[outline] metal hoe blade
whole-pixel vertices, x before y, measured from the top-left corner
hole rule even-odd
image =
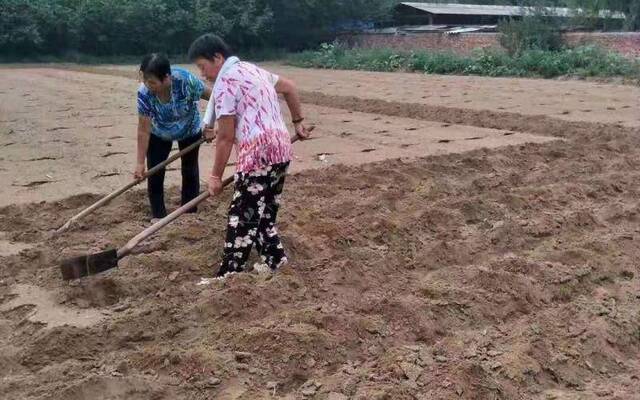
[[[109,249],[109,250],[98,253],[76,257],[62,261],[60,268],[61,268],[62,276],[64,280],[70,280],[79,279],[86,276],[100,273],[116,267],[118,266],[118,255],[116,249]]]

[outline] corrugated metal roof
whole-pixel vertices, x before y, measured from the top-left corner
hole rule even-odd
[[[478,32],[496,31],[497,25],[474,25],[476,26],[469,25],[465,26],[451,25],[421,25],[419,26],[408,26],[398,27],[397,31],[413,33],[455,33]]]
[[[496,32],[497,28],[497,25],[467,25],[463,26],[457,25],[420,25],[418,26],[407,26],[391,27],[380,29],[365,30],[364,33],[373,34],[387,34],[400,35],[415,34],[438,33],[451,34],[473,32]]]
[[[451,29],[445,32],[445,35],[450,35],[454,34],[467,33],[480,32],[495,31],[497,27],[497,25],[485,25],[487,26],[464,27],[460,27]]]
[[[407,2],[403,2],[402,5],[418,9],[432,14],[467,15],[515,16],[519,16],[534,15],[538,9],[529,7],[509,6],[481,5],[457,4],[433,3]],[[564,17],[571,17],[581,10],[574,10],[567,8],[547,7],[542,9],[547,16]],[[625,14],[618,12],[613,12],[609,10],[603,10],[599,13],[601,18],[606,18],[625,19]]]

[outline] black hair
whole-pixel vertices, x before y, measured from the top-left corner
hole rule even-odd
[[[168,58],[165,54],[159,53],[152,53],[147,55],[143,58],[140,66],[140,70],[146,78],[148,76],[153,76],[157,78],[162,81],[169,75],[171,74],[171,69],[170,62]]]
[[[188,54],[190,60],[194,61],[199,58],[204,58],[210,60],[214,58],[216,54],[221,54],[226,59],[233,55],[230,48],[222,38],[214,34],[204,34],[196,39],[190,46]]]

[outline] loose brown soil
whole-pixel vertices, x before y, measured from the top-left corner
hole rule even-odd
[[[229,193],[167,227],[111,272],[69,284],[61,281],[57,264],[65,257],[121,245],[147,225],[145,192],[129,192],[64,235],[54,236],[51,231],[92,201],[102,193],[119,182],[86,187],[101,150],[94,136],[84,136],[85,153],[70,145],[60,150],[72,155],[68,165],[58,160],[39,160],[66,173],[59,193],[39,191],[51,184],[35,185],[26,199],[10,189],[11,182],[3,178],[3,202],[8,205],[1,209],[0,307],[0,397],[10,399],[271,399],[634,399],[640,397],[639,229],[640,215],[640,132],[631,124],[557,119],[554,115],[541,116],[426,104],[305,89],[304,97],[322,138],[297,145],[303,164],[288,180],[280,226],[292,262],[272,278],[249,273],[199,287],[200,279],[211,277],[219,260]],[[22,116],[19,122],[3,122],[3,130],[31,121],[39,152],[29,136],[20,136],[20,151],[2,154],[2,158],[36,158],[56,147],[44,141],[44,117]],[[82,82],[119,82],[128,91],[129,79],[65,71],[11,70],[16,74],[69,77],[68,85],[40,91],[47,104],[57,101],[53,90],[80,87]],[[1,160],[11,176],[37,179],[30,166]],[[55,130],[58,140],[79,141],[81,129]],[[81,178],[74,178],[73,159],[89,171]],[[64,100],[79,108],[83,102],[72,92]],[[131,153],[132,142],[110,150]],[[180,193],[171,187],[168,200],[175,204]],[[14,107],[3,102],[3,121]],[[109,116],[104,119],[118,125],[124,117]],[[3,144],[15,139],[2,132]]]

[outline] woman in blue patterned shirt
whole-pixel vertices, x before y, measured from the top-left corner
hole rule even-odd
[[[209,100],[211,92],[199,79],[188,71],[180,68],[171,68],[169,60],[165,55],[154,53],[144,57],[139,70],[143,81],[138,90],[137,97],[137,109],[139,114],[137,148],[137,162],[134,174],[134,178],[141,178],[145,171],[145,158],[147,168],[151,168],[167,159],[174,141],[178,141],[180,150],[199,140],[201,136],[201,120],[197,104],[200,99]],[[182,204],[185,204],[197,196],[200,190],[198,158],[198,147],[181,158],[182,184]],[[165,169],[148,178],[148,192],[153,220],[167,216],[164,199],[164,185]]]

